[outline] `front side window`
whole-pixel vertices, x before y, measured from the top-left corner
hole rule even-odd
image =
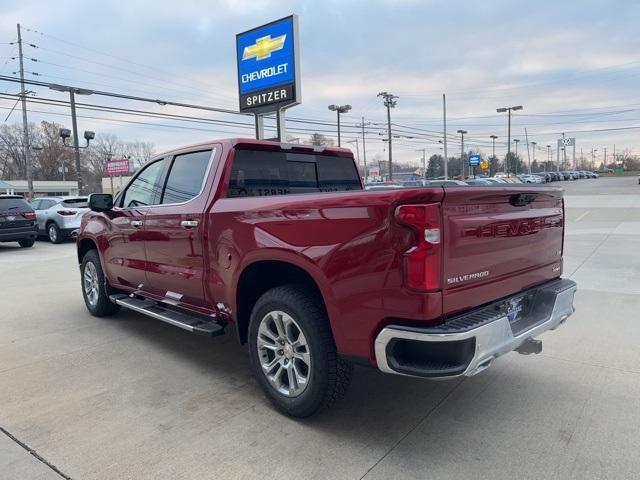
[[[132,208],[155,204],[159,196],[162,185],[161,184],[164,170],[166,165],[165,158],[154,162],[146,166],[127,188],[123,196],[121,207],[126,208]]]
[[[183,203],[196,197],[200,192],[206,177],[207,170],[212,153],[211,149],[206,151],[194,152],[176,156],[170,168],[160,203],[165,204]]]

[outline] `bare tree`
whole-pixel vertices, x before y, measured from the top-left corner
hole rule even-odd
[[[320,146],[333,146],[334,143],[332,139],[322,134],[318,133],[313,133],[309,138],[309,142],[311,145]]]

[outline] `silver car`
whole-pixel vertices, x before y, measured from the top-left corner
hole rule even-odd
[[[88,197],[43,197],[34,199],[29,205],[35,210],[39,235],[43,236],[47,236],[52,243],[60,243],[71,236],[73,232],[80,227],[82,215],[89,210],[87,205]]]

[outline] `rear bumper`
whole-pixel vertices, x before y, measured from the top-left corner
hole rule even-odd
[[[574,312],[573,300],[577,287],[572,280],[559,279],[499,301],[452,318],[441,325],[426,329],[391,325],[384,328],[377,336],[374,344],[377,364],[380,370],[387,373],[432,378],[450,378],[474,375],[489,367],[495,358],[516,349],[523,353],[535,353],[536,348],[540,349],[542,345],[531,340],[546,331],[555,329]],[[509,301],[526,297],[528,302],[527,311],[519,318],[511,322],[502,307]]]
[[[0,242],[6,242],[17,241],[27,239],[36,239],[38,232],[36,226],[30,226],[28,227],[23,227],[9,228],[0,230]]]

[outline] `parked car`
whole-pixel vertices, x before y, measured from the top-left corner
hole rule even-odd
[[[353,362],[368,365],[387,373],[437,379],[468,377],[488,368],[494,360],[508,352],[540,353],[542,344],[532,338],[561,325],[573,312],[574,281],[562,279],[564,220],[562,189],[508,184],[499,187],[447,188],[429,186],[365,192],[350,150],[230,138],[160,154],[142,167],[118,196],[91,194],[89,211],[82,219],[77,245],[82,292],[87,309],[95,316],[113,315],[121,306],[195,333],[220,336],[231,323],[240,343],[247,343],[251,366],[261,388],[278,409],[291,416],[305,417],[322,410],[344,394],[351,378]]]
[[[493,184],[503,184],[507,183],[503,178],[495,177],[488,177],[483,180],[485,180]]]
[[[21,196],[13,195],[0,195],[0,242],[18,242],[21,248],[28,248],[33,246],[38,233],[35,212],[25,200]]]
[[[544,183],[544,180],[542,176],[538,174],[533,174],[529,175],[521,175],[520,180],[524,183],[535,183],[539,184]]]
[[[460,180],[455,180],[449,179],[451,180],[437,180],[429,181],[428,186],[433,186],[431,187],[440,186],[467,186],[467,182]]]
[[[493,185],[494,183],[485,178],[479,178],[475,179],[466,179],[464,183],[471,186],[482,186]]]
[[[43,197],[34,199],[30,204],[35,211],[40,235],[47,237],[51,243],[60,243],[70,237],[73,232],[79,229],[82,215],[88,211],[87,201],[89,197]]]

